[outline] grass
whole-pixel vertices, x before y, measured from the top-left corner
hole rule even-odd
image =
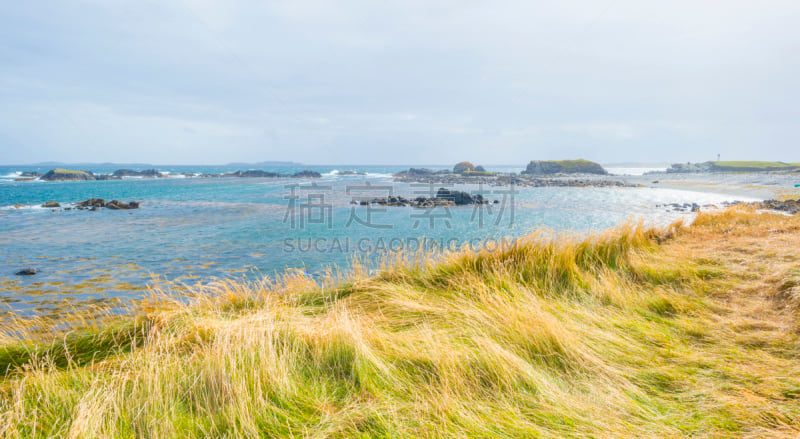
[[[732,170],[740,169],[747,170],[753,169],[754,170],[777,170],[794,168],[800,165],[800,164],[796,164],[771,161],[713,161],[712,164],[716,167],[724,168]]]
[[[566,169],[573,169],[589,167],[594,167],[601,166],[597,163],[584,159],[575,159],[573,160],[560,160],[546,161],[542,161],[542,163],[554,163],[559,165]]]
[[[86,171],[76,170],[71,170],[59,168],[55,169],[54,170],[55,173],[66,174],[87,174],[87,172]]]
[[[213,284],[198,292],[192,303],[143,312],[134,319],[64,334],[46,345],[7,337],[0,354],[0,437],[604,437],[796,437],[800,432],[800,267],[800,218],[734,209],[721,213],[700,213],[693,225],[651,229],[629,224],[583,239],[534,235],[514,247],[492,252],[454,254],[436,262],[414,259],[399,261],[371,278],[358,268],[347,276],[332,274],[318,284],[291,272],[277,281]]]

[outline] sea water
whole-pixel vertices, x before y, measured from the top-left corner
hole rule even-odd
[[[491,249],[542,228],[555,232],[584,233],[606,229],[626,220],[642,220],[650,224],[664,224],[688,215],[660,207],[672,203],[720,204],[735,198],[719,194],[650,188],[541,187],[537,188],[467,185],[449,186],[453,189],[482,193],[491,204],[430,209],[352,205],[353,199],[400,195],[405,197],[432,196],[441,185],[422,185],[394,182],[390,175],[408,167],[351,166],[259,168],[284,174],[310,168],[323,174],[322,178],[180,178],[181,174],[222,173],[240,169],[225,167],[162,166],[157,169],[171,173],[171,178],[127,178],[122,180],[62,182],[14,181],[21,171],[46,172],[49,168],[0,167],[0,299],[6,311],[25,316],[57,313],[62,306],[112,299],[131,300],[148,293],[149,287],[167,285],[191,285],[223,278],[254,278],[298,270],[312,278],[333,265],[345,269],[355,258],[373,260],[394,252],[449,250],[462,246]],[[55,210],[39,207],[43,202],[58,201],[63,207],[90,198],[142,202],[137,210]],[[34,276],[17,276],[13,273],[29,266],[41,271]],[[88,168],[95,173],[113,172],[118,166]],[[522,168],[493,168],[489,171],[519,172]],[[365,175],[339,175],[344,171],[356,171]]]

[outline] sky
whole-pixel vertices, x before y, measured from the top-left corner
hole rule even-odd
[[[535,159],[585,158],[603,163],[634,162],[678,162],[716,160],[773,160],[800,162],[800,1],[680,0],[665,2],[634,0],[485,1],[247,0],[44,0],[32,2],[10,1],[0,4],[0,165],[48,161],[174,164],[215,164],[277,160],[317,164],[447,164],[465,160],[484,165],[521,165]]]

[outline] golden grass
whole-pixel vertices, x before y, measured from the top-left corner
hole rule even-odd
[[[0,437],[636,437],[796,437],[800,432],[800,352],[798,343],[800,298],[800,218],[733,209],[718,214],[701,213],[691,227],[676,225],[658,231],[628,224],[584,240],[533,236],[511,248],[493,252],[453,254],[441,261],[407,260],[369,278],[359,269],[349,275],[333,274],[319,286],[303,276],[289,274],[275,282],[215,284],[198,293],[191,305],[176,305],[90,331],[66,334],[48,345],[8,341],[0,351],[5,377],[0,383]]]

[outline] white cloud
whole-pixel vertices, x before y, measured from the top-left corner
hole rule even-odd
[[[411,160],[451,162],[466,158],[482,163],[526,161],[541,155],[586,156],[600,160],[692,160],[722,150],[748,158],[800,160],[796,151],[800,68],[797,43],[800,39],[800,3],[783,0],[652,3],[631,0],[591,1],[478,2],[469,0],[368,2],[364,0],[283,0],[264,2],[255,0],[152,2],[94,0],[75,4],[56,0],[45,7],[35,2],[16,2],[6,7],[0,52],[0,157],[19,162],[91,157],[108,162],[139,154],[135,161],[167,162],[198,161],[207,163],[266,159],[307,161],[388,163]],[[43,146],[20,152],[19,145]]]

